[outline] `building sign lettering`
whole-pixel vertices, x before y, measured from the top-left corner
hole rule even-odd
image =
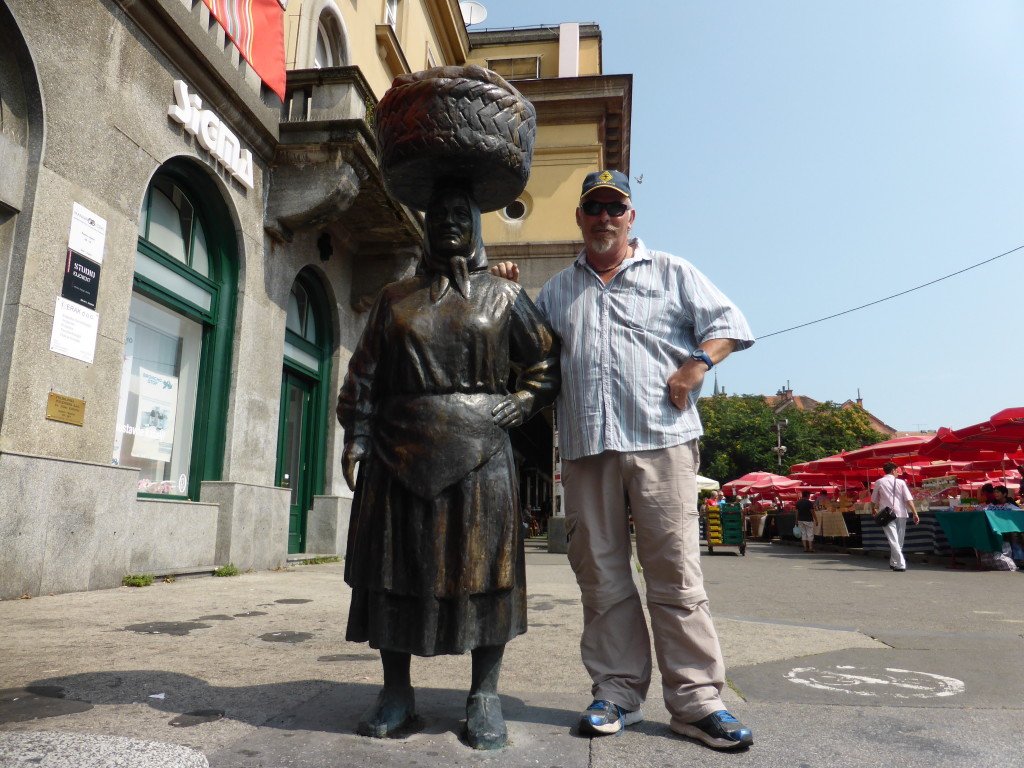
[[[189,84],[177,79],[174,83],[174,101],[168,109],[168,116],[183,126],[186,132],[196,137],[200,145],[209,152],[236,179],[249,190],[254,188],[253,158],[250,150],[241,148],[238,138],[230,131],[225,123],[210,109],[203,109],[203,102],[198,95],[189,93]]]
[[[100,265],[69,248],[66,252],[65,273],[62,289],[62,297],[75,302],[90,309],[95,309],[97,300]]]

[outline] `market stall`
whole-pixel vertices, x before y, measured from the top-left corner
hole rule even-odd
[[[1024,532],[1024,510],[998,509],[978,509],[956,510],[937,510],[934,514],[946,537],[949,545],[955,548],[971,548],[979,550],[994,552],[1002,551],[1004,540],[1003,533]]]
[[[1024,510],[977,510],[962,517],[953,517],[949,507],[959,505],[961,495],[976,498],[978,488],[985,483],[1009,486],[1012,492],[1021,479],[1015,467],[1024,467],[1024,406],[1002,410],[986,422],[955,430],[940,428],[935,435],[903,436],[791,466],[788,478],[768,472],[751,472],[721,486],[729,497],[744,495],[750,536],[764,539],[799,540],[793,533],[796,516],[790,505],[805,491],[830,495],[818,513],[816,535],[868,551],[888,551],[889,545],[883,530],[871,518],[870,489],[892,461],[913,490],[920,523],[907,525],[904,552],[946,555],[961,547],[984,552],[1002,551],[1004,533],[1020,532],[1024,524]],[[763,518],[755,505],[770,504]],[[1018,536],[1011,543],[1020,551],[1022,539]]]
[[[903,553],[917,553],[947,555],[951,553],[951,545],[943,528],[940,524],[937,515],[946,510],[929,510],[919,510],[920,523],[915,526],[912,522],[907,525],[903,549]],[[869,512],[861,512],[861,547],[866,551],[876,551],[889,552],[890,548],[883,529],[875,523]]]

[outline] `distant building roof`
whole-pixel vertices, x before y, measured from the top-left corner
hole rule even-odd
[[[786,388],[773,395],[764,396],[766,400],[777,415],[788,408],[795,408],[802,411],[811,411],[821,403],[811,397],[800,395],[795,395],[791,389]],[[860,407],[867,416],[871,428],[890,437],[896,436],[897,430],[884,422],[869,411],[864,408],[862,399],[858,397],[856,400],[848,399],[838,407],[845,409]]]

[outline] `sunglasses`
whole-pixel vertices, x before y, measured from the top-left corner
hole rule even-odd
[[[604,202],[589,200],[581,203],[580,207],[584,214],[591,216],[599,216],[603,210],[607,212],[610,217],[615,218],[621,217],[630,208],[627,204],[620,202]]]

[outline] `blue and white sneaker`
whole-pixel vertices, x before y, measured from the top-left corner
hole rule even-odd
[[[620,733],[625,726],[631,725],[643,721],[643,714],[641,710],[628,711],[607,700],[594,700],[590,706],[581,714],[578,728],[580,735],[598,736],[609,735]]]
[[[751,731],[744,726],[739,720],[726,710],[719,710],[694,723],[684,724],[678,727],[673,724],[672,730],[683,735],[696,739],[713,748],[721,750],[736,750],[748,748],[753,744],[753,737]]]

